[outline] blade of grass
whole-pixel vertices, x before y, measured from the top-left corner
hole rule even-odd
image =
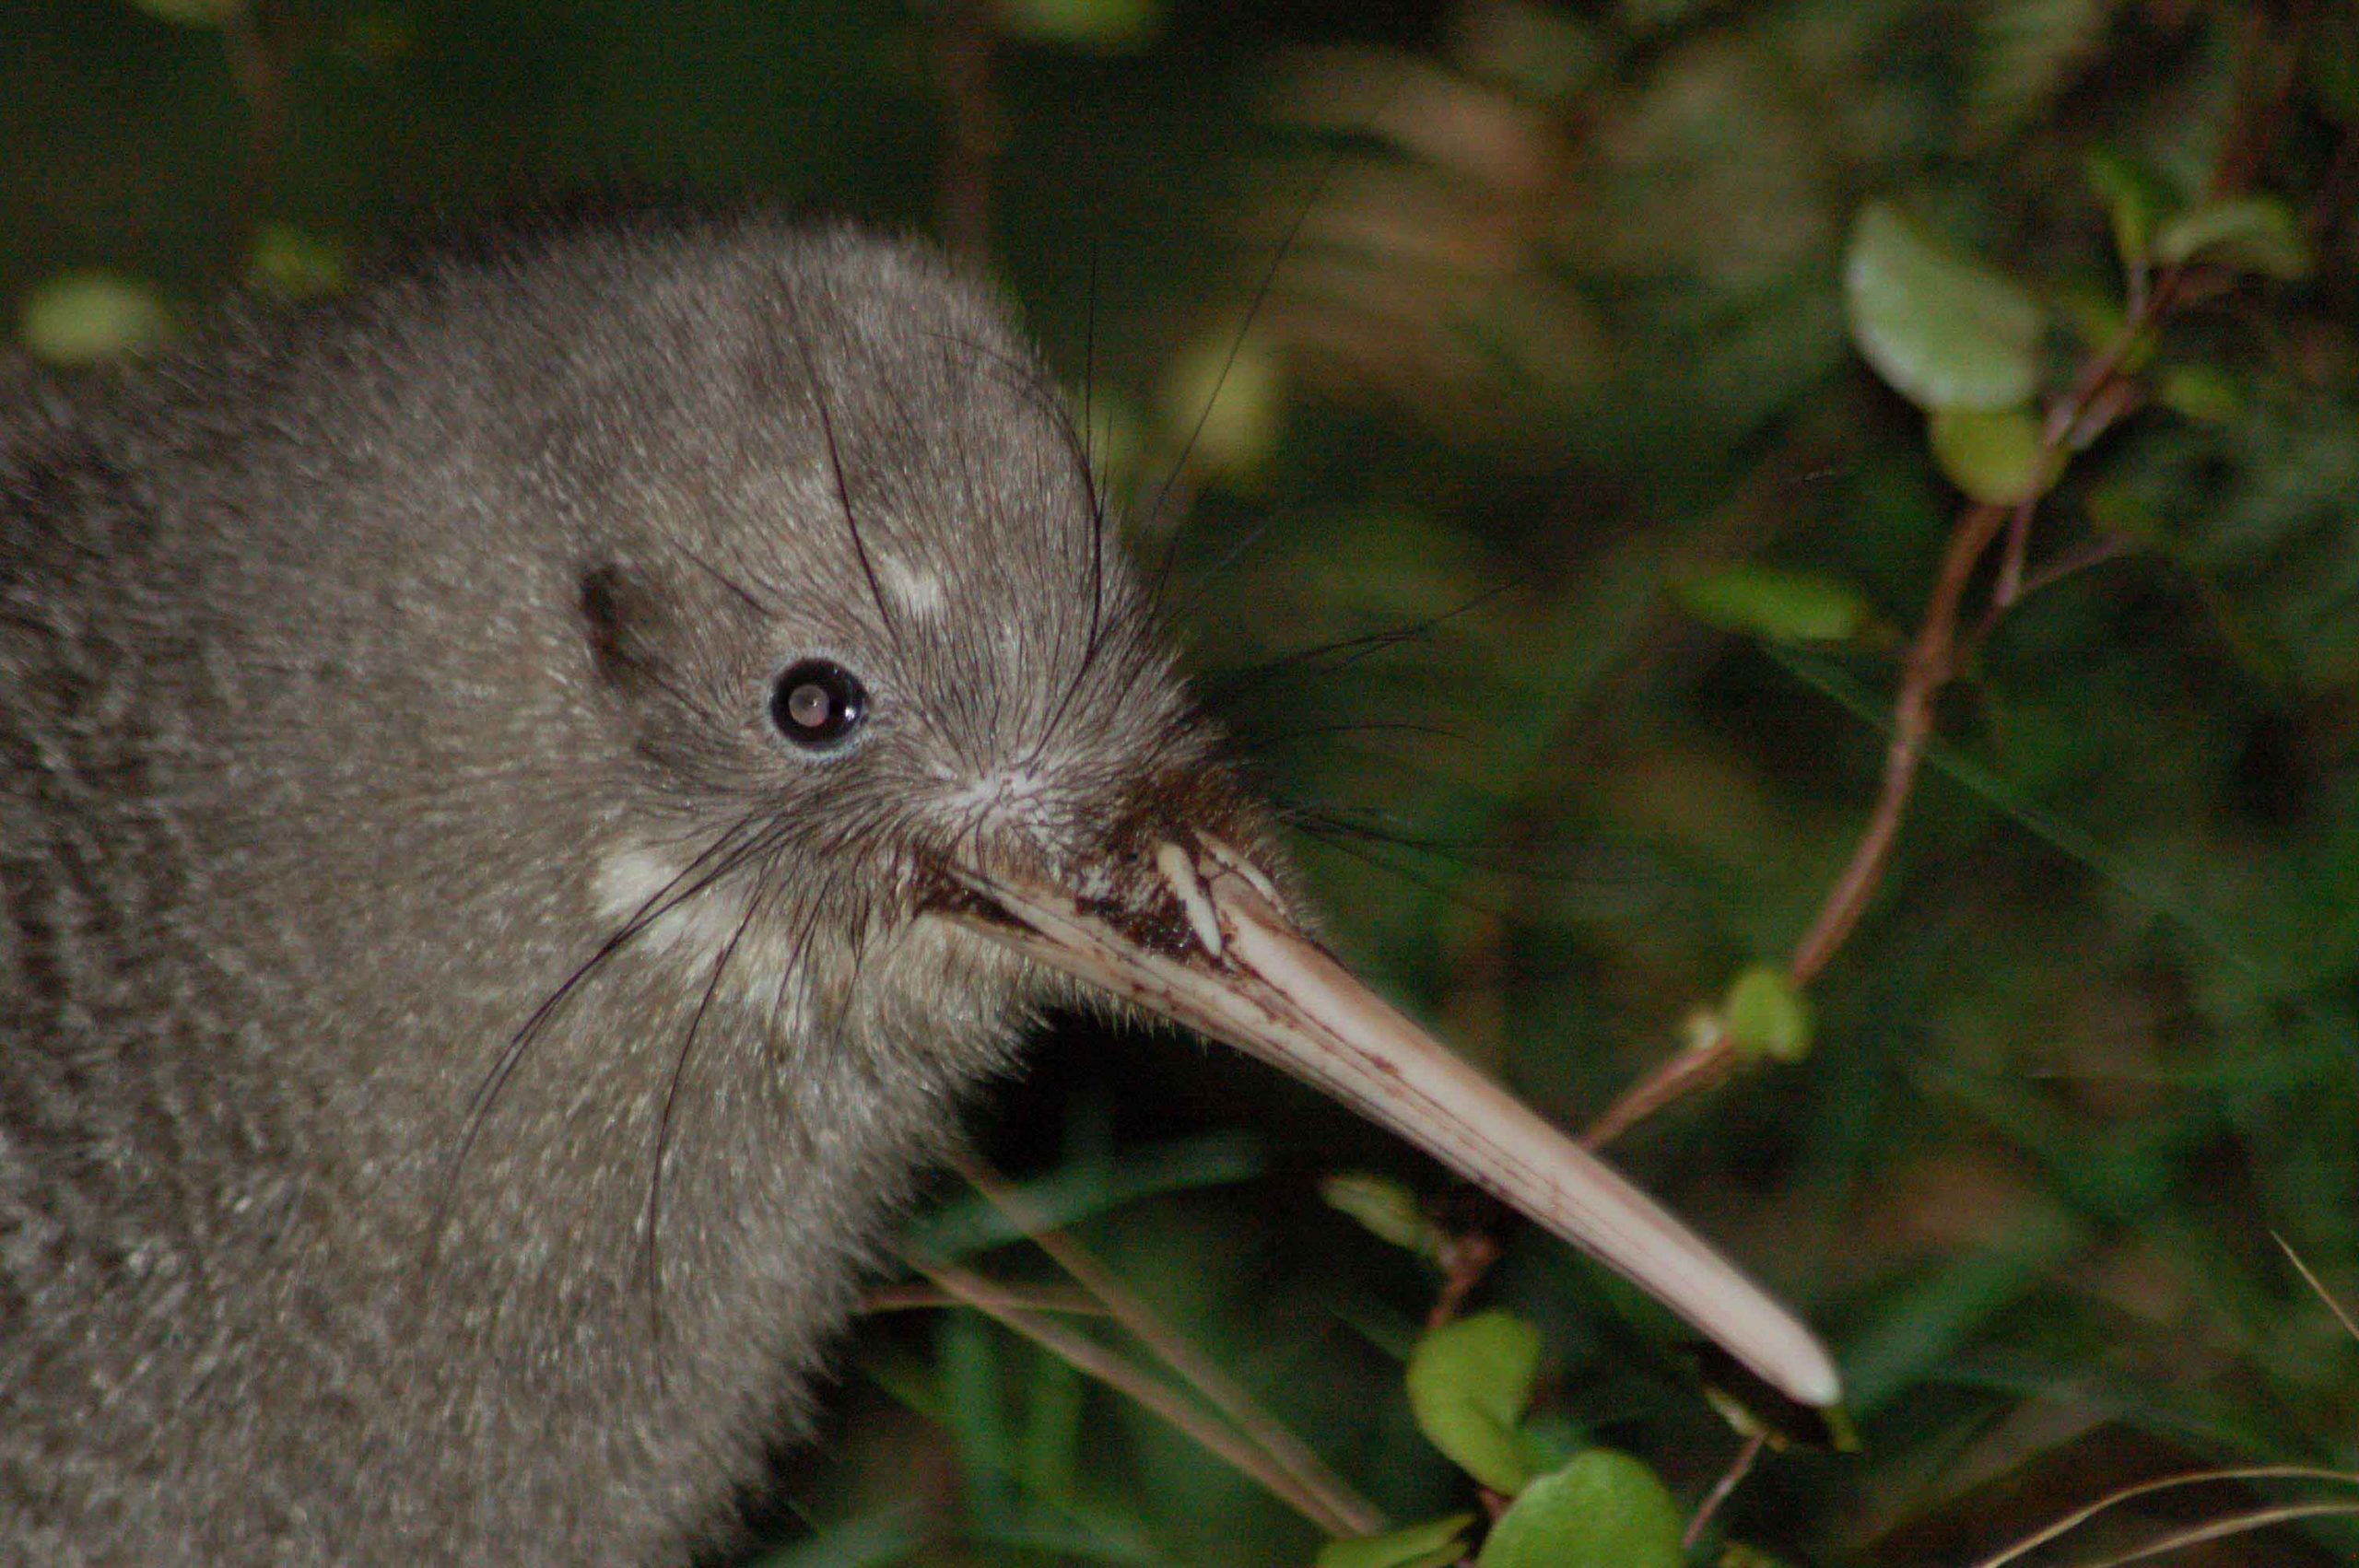
[[[1329,1513],[1345,1525],[1345,1535],[1379,1534],[1390,1523],[1382,1513],[1357,1493],[1215,1363],[1156,1314],[1069,1235],[1052,1225],[1021,1193],[969,1152],[953,1158],[951,1166],[1061,1268],[1117,1321],[1287,1473],[1305,1492],[1320,1497]]]
[[[787,1545],[757,1559],[749,1568],[879,1568],[906,1560],[922,1547],[924,1537],[921,1510],[904,1504],[825,1527],[811,1538]]]
[[[2307,1503],[2252,1511],[2182,1530],[2136,1550],[2083,1565],[2080,1568],[2117,1568],[2188,1547],[2248,1533],[2276,1524],[2313,1517],[2359,1515],[2359,1503]]]
[[[2304,1260],[2281,1234],[2271,1231],[2271,1236],[2310,1288],[2333,1314],[2347,1334],[2355,1340],[2359,1340],[2359,1326],[2339,1300],[2330,1293]]]
[[[2002,1568],[2121,1504],[2158,1492],[2197,1485],[2263,1480],[2307,1480],[2359,1484],[2359,1475],[2318,1467],[2291,1466],[2227,1467],[2168,1477],[2124,1488],[2077,1509],[1993,1556],[1978,1561],[1972,1568]]]
[[[1191,1402],[1179,1391],[1090,1340],[1021,1308],[992,1281],[960,1268],[909,1258],[908,1265],[965,1305],[1002,1324],[1150,1410],[1330,1535],[1352,1534],[1351,1523],[1333,1513],[1324,1498],[1306,1491],[1261,1449]]]
[[[1069,1224],[1148,1197],[1250,1179],[1264,1169],[1263,1154],[1254,1139],[1232,1133],[1218,1133],[1126,1153],[1119,1169],[1108,1169],[1093,1161],[1068,1165],[1022,1188],[1027,1203],[1050,1225]],[[933,1258],[957,1258],[1023,1239],[1024,1232],[984,1199],[948,1202],[911,1223],[903,1239],[910,1250]]]

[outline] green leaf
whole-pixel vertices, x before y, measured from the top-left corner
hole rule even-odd
[[[1096,1160],[1072,1162],[1015,1188],[1023,1211],[1044,1228],[1064,1228],[1144,1198],[1250,1179],[1265,1167],[1262,1150],[1252,1138],[1231,1133],[1215,1133],[1129,1152],[1115,1167]],[[1021,1239],[1026,1231],[980,1194],[972,1194],[912,1219],[903,1235],[904,1246],[930,1258],[948,1259]]]
[[[1863,207],[1854,227],[1846,263],[1845,285],[1853,337],[1860,351],[1883,378],[1904,396],[1924,407],[2000,408],[2027,401],[2036,388],[2039,342],[2045,322],[2041,308],[2011,281],[1938,240],[1888,204],[1876,202]]]
[[[1074,1494],[1080,1466],[1083,1425],[1090,1387],[1081,1372],[1060,1356],[1041,1355],[1030,1359],[1025,1392],[1025,1416],[1018,1448],[1018,1472],[1023,1485],[1030,1493],[1064,1499]]]
[[[18,327],[24,345],[35,357],[53,365],[80,367],[154,348],[171,333],[171,316],[157,293],[142,282],[99,270],[65,274],[37,285],[26,300]]]
[[[2047,446],[2038,420],[2026,406],[1990,411],[1954,408],[1935,408],[1929,416],[1929,431],[1932,451],[1944,474],[1971,498],[1990,504],[2012,505],[2037,497],[2053,485],[2063,466],[2063,454]]]
[[[948,1422],[958,1450],[969,1508],[986,1521],[1002,1515],[1014,1498],[1016,1463],[1004,1416],[1002,1367],[998,1341],[988,1321],[969,1311],[943,1314],[936,1326],[937,1350],[941,1362]]]
[[[1987,142],[2010,134],[2047,110],[2099,49],[2115,0],[1983,0],[1969,116],[1975,138]]]
[[[1580,1455],[1558,1471],[1532,1482],[1494,1527],[1478,1559],[1479,1568],[1677,1568],[1684,1559],[1681,1515],[1673,1499],[1649,1468],[1635,1458],[1611,1450],[1595,1449]]]
[[[2175,204],[2175,194],[2165,181],[2144,165],[2113,150],[2102,147],[2092,150],[2083,160],[2084,178],[2107,207],[2117,250],[2126,266],[2142,266],[2151,259],[2154,232],[2162,214]]]
[[[1441,1237],[1419,1200],[1404,1185],[1388,1178],[1364,1173],[1342,1173],[1323,1178],[1318,1185],[1322,1199],[1390,1244],[1431,1258],[1439,1257]]]
[[[2124,336],[2130,325],[2124,300],[2112,287],[2068,281],[2053,290],[2048,301],[2055,322],[2090,351],[2118,354],[2123,374],[2132,374],[2152,357],[2154,339],[2151,329],[2141,331],[2125,345]]]
[[[1884,1294],[1847,1339],[1845,1367],[1848,1407],[1869,1413],[1925,1383],[1936,1383],[1992,1322],[2034,1296],[2065,1257],[2089,1243],[2088,1227],[2074,1217],[2045,1206],[2033,1206],[2013,1222],[2013,1232],[1987,1247],[1963,1252]]]
[[[2228,425],[2243,413],[2247,401],[2237,380],[2224,370],[2214,366],[2191,364],[2169,367],[2156,379],[2156,401],[2189,419],[2207,424]]]
[[[2283,203],[2267,196],[2240,196],[2205,202],[2165,222],[2154,235],[2156,259],[2170,264],[2196,262],[2214,263],[2289,281],[2306,275],[2313,263],[2296,217]]]
[[[1139,51],[1153,41],[1163,28],[1166,7],[1161,0],[998,0],[999,24],[1010,34],[1032,41],[1107,54]]]
[[[1276,446],[1285,418],[1286,387],[1283,365],[1272,349],[1250,334],[1241,337],[1225,331],[1204,336],[1175,361],[1166,380],[1165,404],[1168,426],[1203,470],[1230,483],[1249,486],[1263,472]]]
[[[1439,1568],[1457,1560],[1463,1552],[1462,1537],[1476,1516],[1467,1512],[1430,1521],[1377,1536],[1332,1541],[1321,1548],[1315,1558],[1315,1568]]]
[[[2118,480],[2093,486],[2083,502],[2093,522],[2104,532],[2119,534],[2143,546],[2159,548],[2168,544],[2168,526],[2148,498],[2130,486]]]
[[[1413,1350],[1405,1373],[1408,1398],[1419,1428],[1438,1450],[1485,1486],[1511,1495],[1531,1479],[1531,1463],[1517,1428],[1531,1396],[1542,1356],[1543,1339],[1534,1326],[1502,1311],[1490,1311],[1466,1317],[1426,1334]]]
[[[823,1527],[812,1537],[781,1547],[758,1558],[750,1568],[880,1568],[912,1556],[924,1546],[923,1512],[918,1504],[907,1503]]]
[[[1741,1056],[1748,1059],[1767,1059],[1790,1064],[1808,1055],[1813,1024],[1812,1005],[1782,967],[1762,964],[1747,969],[1731,985],[1724,1004],[1724,1018],[1730,1039]]]
[[[1840,642],[1856,636],[1868,619],[1868,607],[1858,592],[1843,583],[1813,575],[1748,564],[1674,581],[1668,591],[1688,614],[1713,626],[1786,641]]]
[[[1131,1565],[1161,1565],[1170,1561],[1144,1525],[1114,1504],[1060,1502],[1020,1505],[1004,1522],[968,1522],[965,1539],[974,1544],[1012,1548],[1023,1562],[1099,1562]],[[967,1561],[1009,1562],[1008,1552],[970,1553]]]
[[[274,222],[263,226],[254,240],[250,257],[250,275],[254,282],[286,298],[305,299],[340,293],[348,284],[348,270],[341,248],[290,225]]]
[[[158,18],[182,25],[195,27],[214,27],[221,25],[244,8],[245,0],[131,0],[137,8]]]

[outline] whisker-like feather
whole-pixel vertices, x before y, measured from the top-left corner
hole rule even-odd
[[[842,451],[830,405],[802,320],[790,315],[789,327],[806,374],[840,511],[860,566],[883,624],[897,652],[901,651],[901,637],[863,538],[851,500]]]
[[[1424,619],[1294,649],[1229,673],[1208,692],[1207,701],[1226,702],[1271,680],[1313,669],[1332,670],[1352,667],[1388,650],[1426,638],[1447,624],[1461,618],[1518,590],[1520,584],[1511,579],[1491,587],[1457,604]]]
[[[777,608],[761,598],[745,582],[720,568],[682,541],[667,535],[667,542],[685,558],[730,593],[734,600],[763,621],[774,619],[778,613]]]
[[[659,1236],[664,1170],[668,1155],[675,1108],[698,1036],[727,970],[748,930],[755,924],[780,883],[775,879],[747,900],[746,908],[715,958],[706,984],[687,1024],[661,1103],[649,1181],[645,1218],[645,1258],[652,1352],[659,1387],[663,1384],[664,1335],[662,1305],[662,1270]],[[775,847],[780,836],[775,829],[757,841],[763,851]]]
[[[1143,523],[1149,532],[1161,524],[1164,507],[1187,466],[1254,323],[1270,295],[1285,263],[1291,258],[1309,219],[1344,161],[1344,147],[1340,144],[1331,150],[1257,283],[1215,380],[1178,455],[1143,515]],[[1159,604],[1175,563],[1182,529],[1175,525],[1169,533],[1149,592],[1150,601]]]
[[[1344,855],[1454,906],[1513,924],[1523,918],[1516,911],[1467,895],[1462,889],[1448,885],[1412,871],[1396,860],[1376,853],[1358,840],[1370,836],[1335,831],[1329,824],[1315,825],[1297,820],[1289,824],[1307,837],[1333,851]]]
[[[702,893],[743,861],[729,847],[740,829],[732,828],[638,907],[602,943],[535,1007],[508,1041],[470,1099],[457,1144],[446,1162],[445,1175],[427,1230],[429,1269],[455,1205],[458,1184],[488,1118],[523,1059],[563,1007],[596,972],[659,919]]]

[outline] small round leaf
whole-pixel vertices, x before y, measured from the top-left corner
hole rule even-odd
[[[348,271],[341,248],[287,223],[268,223],[256,234],[250,255],[250,275],[254,282],[285,298],[305,299],[340,293],[349,283]]]
[[[1220,333],[1202,339],[1173,364],[1166,382],[1165,401],[1168,427],[1188,444],[1191,457],[1203,470],[1230,483],[1250,485],[1264,468],[1276,445],[1285,419],[1286,391],[1284,369],[1275,354],[1253,337]]]
[[[1910,401],[1926,407],[1998,408],[2025,402],[2035,390],[2044,315],[2038,304],[2005,277],[1938,240],[1899,211],[1881,202],[1863,207],[1853,228],[1844,281],[1853,337],[1862,354],[1887,382]]]
[[[1611,1450],[1594,1449],[1579,1456],[1558,1471],[1532,1482],[1494,1527],[1478,1559],[1479,1568],[1678,1568],[1684,1558],[1681,1517],[1674,1501],[1649,1468],[1637,1459]]]
[[[1747,564],[1674,581],[1669,592],[1688,614],[1713,626],[1784,641],[1845,642],[1859,633],[1868,619],[1868,605],[1855,591],[1841,582],[1808,574]]]
[[[1784,968],[1762,964],[1746,969],[1731,987],[1724,1004],[1724,1020],[1730,1039],[1741,1056],[1748,1059],[1767,1059],[1790,1064],[1806,1057],[1813,1038],[1813,1009]]]
[[[1475,1518],[1473,1514],[1459,1514],[1376,1536],[1331,1541],[1319,1550],[1314,1568],[1441,1568],[1464,1554],[1463,1536]]]
[[[2046,444],[2038,421],[2026,406],[1996,410],[1938,407],[1929,415],[1929,434],[1935,459],[1947,477],[1975,501],[2011,506],[2044,494],[2060,474],[2064,457]]]
[[[1322,1179],[1318,1185],[1321,1197],[1331,1206],[1356,1220],[1367,1230],[1394,1246],[1431,1258],[1438,1256],[1442,1238],[1414,1193],[1399,1182],[1366,1173],[1340,1173]]]
[[[155,347],[171,333],[171,316],[155,290],[142,282],[102,271],[82,271],[57,275],[37,286],[26,298],[18,324],[23,345],[37,358],[56,366],[81,367]]]
[[[2185,417],[2201,423],[2223,425],[2232,422],[2244,412],[2246,398],[2236,380],[2224,370],[2210,365],[2189,364],[2166,368],[2156,380],[2156,401]]]
[[[1407,1395],[1419,1428],[1438,1449],[1482,1484],[1502,1493],[1515,1494],[1531,1478],[1532,1465],[1517,1428],[1529,1401],[1542,1356],[1543,1338],[1535,1327],[1503,1311],[1489,1311],[1458,1320],[1426,1334],[1413,1350],[1406,1370]]]
[[[2174,204],[2174,195],[2166,182],[2147,167],[2118,152],[2103,147],[2091,151],[2083,160],[2084,177],[2108,210],[2118,252],[2126,265],[2141,266],[2150,260],[2154,232],[2161,214]]]
[[[2267,196],[2242,196],[2219,199],[2199,205],[2164,223],[2154,236],[2154,254],[2166,264],[2202,261],[2283,280],[2298,279],[2310,272],[2312,259],[2298,221],[2283,203]]]

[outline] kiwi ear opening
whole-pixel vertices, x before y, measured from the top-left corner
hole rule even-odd
[[[580,610],[596,673],[603,683],[620,689],[637,690],[662,679],[651,632],[660,611],[655,598],[634,574],[611,561],[584,569],[580,580]]]

